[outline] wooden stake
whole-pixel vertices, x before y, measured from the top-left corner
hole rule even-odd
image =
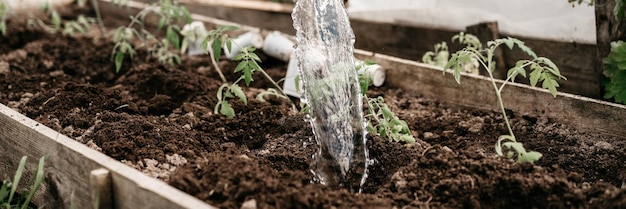
[[[94,208],[103,209],[113,209],[113,203],[112,184],[111,175],[109,171],[105,169],[101,168],[100,169],[92,170],[90,174],[90,183],[92,196],[92,200]]]

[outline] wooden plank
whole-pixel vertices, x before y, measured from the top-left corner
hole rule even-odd
[[[588,132],[621,137],[626,136],[626,130],[622,124],[626,124],[626,106],[597,100],[566,93],[559,93],[555,99],[547,90],[511,83],[504,88],[502,95],[506,108],[517,114],[528,114],[536,116],[547,116],[557,122],[562,123],[576,129]],[[493,87],[485,76],[466,75],[461,78],[461,85],[457,84],[450,73],[443,76],[441,68],[398,58],[360,50],[355,50],[358,59],[374,61],[386,68],[386,85],[399,88],[448,103],[487,110],[498,110],[497,103]]]
[[[289,4],[273,2],[266,1],[252,0],[226,0],[228,1],[222,0],[181,0],[178,2],[186,4],[191,4],[208,5],[222,7],[231,7],[235,8],[255,10],[271,12],[290,13],[293,9],[294,4]]]
[[[69,208],[72,198],[75,208],[93,208],[90,181],[91,170],[103,168],[111,172],[111,180],[114,208],[122,209],[149,208],[214,208],[209,205],[158,180],[147,176],[140,172],[109,157],[34,121],[5,106],[0,104],[0,163],[5,171],[13,171],[17,169],[17,164],[22,156],[27,156],[31,159],[27,165],[27,172],[32,173],[36,168],[36,159],[42,156],[47,156],[45,164],[46,181],[35,201],[40,206],[44,206],[52,208]],[[28,175],[24,182],[30,182]]]
[[[434,45],[443,41],[447,42],[452,51],[458,50],[461,46],[457,44],[451,44],[451,37],[459,32],[439,29],[432,29],[415,26],[405,23],[381,23],[356,19],[352,18],[351,24],[356,37],[355,47],[361,49],[406,59],[415,60],[420,60],[423,54],[433,50]],[[561,91],[593,98],[602,98],[600,81],[601,72],[596,70],[596,45],[549,41],[530,38],[516,37],[521,39],[539,55],[550,58],[561,70],[563,75],[567,77],[567,81],[562,82]],[[250,7],[241,8],[204,4],[200,0],[193,2],[186,2],[192,12],[203,15],[270,30],[277,30],[291,35],[295,34],[290,13],[286,11],[277,12],[273,11],[267,11]],[[518,59],[528,59],[518,50],[511,51],[507,49],[504,53],[506,67],[513,67]],[[499,37],[507,37],[509,34],[500,34]]]

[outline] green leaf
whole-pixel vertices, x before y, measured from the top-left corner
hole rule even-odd
[[[217,38],[218,39],[214,39],[212,43],[212,48],[214,56],[216,63],[221,57],[221,49],[222,43],[221,39]]]
[[[559,85],[557,81],[547,75],[546,75],[544,80],[542,84],[542,88],[548,89],[553,96],[554,97],[556,97],[557,92],[556,88],[560,86]]]
[[[247,98],[242,88],[236,84],[233,84],[230,88],[229,90],[245,104],[247,105]]]
[[[13,179],[10,193],[9,194],[9,198],[6,202],[11,203],[13,199],[15,193],[19,184],[19,183],[24,171],[27,158],[26,156],[25,156],[21,158],[21,159]]]
[[[529,47],[525,46],[524,42],[520,40],[513,38],[509,38],[513,40],[514,40],[515,44],[516,42],[519,49],[526,53],[533,58],[537,58],[537,56]]]
[[[242,51],[243,52],[241,52],[234,56],[232,60],[235,61],[239,61],[246,57],[246,53]]]
[[[221,107],[219,113],[220,111],[220,114],[224,115],[228,118],[230,119],[234,118],[235,114],[234,110],[230,104],[226,101],[222,101],[220,107]]]
[[[125,55],[121,52],[117,52],[115,56],[115,63],[116,69],[116,73],[119,73],[120,70],[123,62],[124,56]]]
[[[226,25],[222,26],[218,29],[221,31],[237,30],[238,28],[237,26],[229,25]]]
[[[502,41],[509,49],[513,49],[514,45],[515,45],[514,41],[510,38],[506,38],[508,39],[502,39]]]
[[[244,62],[240,62],[236,67],[234,71],[236,73],[242,71],[247,68],[248,62],[246,61],[242,61]]]
[[[1,185],[3,185],[0,188],[0,201],[5,200],[5,198],[7,198],[9,194],[9,188],[11,185],[11,184],[8,180],[4,180]],[[2,206],[1,203],[0,206]]]
[[[229,51],[227,52],[232,52],[232,40],[230,39],[229,38],[226,42],[226,49]]]
[[[244,80],[246,84],[246,86],[250,86],[249,85],[253,80],[252,76],[253,74],[253,70],[251,69],[246,69],[242,72],[244,73],[243,78],[244,76]]]
[[[447,71],[449,69],[456,65],[458,65],[457,61],[459,56],[458,51],[456,54],[455,52],[443,68],[443,74],[444,76]]]
[[[530,74],[530,78],[529,78],[531,86],[536,86],[536,85],[540,80],[542,74],[542,70],[540,70],[534,69]]]
[[[166,35],[167,39],[174,47],[174,48],[178,49],[180,46],[180,42],[178,34],[176,33],[172,27],[167,27],[166,31]]]
[[[184,20],[186,24],[188,24],[192,21],[190,13],[186,7],[182,6],[180,7],[182,8],[180,8],[183,15]]]
[[[0,32],[2,35],[6,35],[6,22],[2,21],[1,23],[0,21]]]
[[[522,155],[518,158],[518,162],[522,163],[526,162],[533,163],[538,160],[542,157],[542,154],[538,152],[532,151],[531,151]]]
[[[40,187],[43,180],[44,171],[44,167],[45,157],[41,157],[39,160],[38,166],[36,171],[35,180],[33,184],[33,187],[29,193],[26,199],[23,203],[21,209],[26,209],[30,203],[32,198],[35,194],[35,193],[39,188]]]
[[[250,51],[249,56],[250,58],[258,62],[261,62],[261,59],[255,54],[251,52],[253,51]]]
[[[160,31],[163,26],[165,25],[167,20],[165,16],[162,16],[159,20],[157,26],[157,31]]]
[[[405,143],[415,143],[416,140],[415,139],[412,135],[404,134],[400,136],[400,140]]]
[[[544,57],[538,57],[537,60],[538,62],[546,64],[549,68],[549,71],[553,73],[553,74],[557,76],[561,76],[558,68],[551,60]]]
[[[57,31],[61,28],[61,19],[59,15],[56,11],[53,10],[51,14],[51,20],[54,27],[54,31],[56,32]]]

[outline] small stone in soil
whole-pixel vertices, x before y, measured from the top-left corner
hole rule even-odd
[[[241,209],[257,209],[257,203],[255,199],[251,199],[246,201],[242,204]]]

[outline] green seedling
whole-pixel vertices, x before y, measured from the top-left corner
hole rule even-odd
[[[426,64],[434,65],[442,68],[448,63],[450,56],[446,42],[442,42],[435,45],[434,50],[436,51],[430,51],[425,53],[422,57],[422,62]],[[462,63],[463,68],[463,72],[473,74],[479,74],[479,64],[476,59],[472,58],[470,62]]]
[[[232,59],[235,61],[240,61],[236,68],[234,72],[237,73],[242,73],[241,77],[231,84],[225,83],[220,87],[217,94],[218,102],[215,108],[214,112],[222,114],[229,118],[233,118],[235,114],[234,110],[226,99],[237,97],[245,104],[247,104],[247,98],[242,89],[242,88],[237,84],[243,80],[248,87],[252,80],[252,76],[255,71],[263,71],[261,67],[257,63],[262,61],[260,59],[254,52],[256,48],[250,47],[244,49],[237,55]],[[227,91],[222,90],[227,87]]]
[[[449,58],[449,53],[448,48],[446,42],[443,42],[436,44],[434,48],[434,52],[430,51],[426,53],[422,56],[422,62],[426,64],[435,65],[435,66],[444,67],[447,62],[448,62]]]
[[[388,139],[390,141],[408,143],[414,143],[415,139],[411,133],[407,123],[399,118],[388,106],[385,102],[383,97],[369,98],[366,93],[370,86],[373,85],[373,79],[371,75],[367,73],[358,74],[361,89],[361,93],[364,99],[367,103],[368,110],[365,118],[368,120],[367,124],[368,132],[375,134]],[[356,66],[356,70],[358,71],[362,68],[375,64],[374,62],[366,61],[362,64]]]
[[[24,209],[30,208],[29,205],[35,193],[39,188],[43,180],[44,172],[44,167],[45,157],[41,157],[36,171],[34,181],[31,189],[27,196],[22,199],[17,200],[17,189],[22,177],[24,171],[27,158],[25,155],[20,161],[17,169],[12,181],[4,180],[0,189],[0,208],[11,209],[17,208]]]
[[[232,60],[240,62],[233,72],[243,74],[234,82],[230,85],[217,64],[222,54],[223,47],[229,51],[232,51],[232,45],[237,43],[232,41],[224,32],[237,29],[238,27],[230,26],[223,26],[217,29],[209,31],[202,43],[202,49],[209,53],[211,58],[212,63],[224,83],[220,88],[217,94],[218,102],[214,108],[214,112],[227,116],[227,118],[233,118],[235,115],[235,111],[227,100],[233,98],[237,98],[247,105],[247,99],[242,89],[239,84],[242,80],[248,87],[253,80],[253,73],[259,72],[275,86],[263,92],[257,97],[259,101],[265,101],[263,97],[268,95],[272,95],[284,98],[291,102],[289,98],[283,91],[276,81],[275,81],[263,70],[259,64],[261,60],[255,53],[255,47],[248,47],[244,48],[240,46],[237,47],[243,48],[238,54],[234,56]],[[296,109],[294,104],[291,103],[293,108]]]
[[[222,51],[222,45],[224,42],[226,47],[229,52],[232,48],[232,40],[224,32],[239,29],[234,26],[222,26],[218,28],[210,31],[209,31],[207,35],[205,36],[201,45],[202,49],[209,53],[213,67],[215,68],[223,83],[227,83],[228,82],[221,69],[217,63],[221,57]]]
[[[50,20],[50,26],[40,19],[31,17],[28,21],[28,26],[33,26],[37,28],[41,28],[52,34],[60,32],[64,35],[74,36],[75,33],[78,32],[83,34],[91,30],[91,24],[95,22],[95,19],[83,15],[79,15],[76,20],[62,20],[59,14],[49,3],[44,3],[39,9],[47,15]]]
[[[181,21],[187,23],[191,22],[190,14],[186,7],[178,5],[176,1],[168,0],[161,0],[143,9],[136,15],[131,17],[131,22],[126,26],[121,26],[116,29],[113,36],[114,48],[112,52],[112,58],[115,62],[116,72],[120,71],[125,55],[127,55],[132,59],[136,49],[133,46],[134,39],[136,38],[143,44],[140,46],[150,45],[149,50],[153,56],[156,56],[160,62],[174,65],[180,63],[180,58],[179,54],[169,50],[178,50],[180,46],[180,36],[179,38],[180,27],[176,24]],[[154,34],[146,29],[144,25],[145,17],[150,14],[155,15],[159,17],[157,28],[157,32],[163,29],[165,30],[165,39],[157,39]],[[119,1],[123,3],[126,1]]]
[[[557,79],[567,79],[560,74],[558,67],[550,60],[544,57],[539,57],[528,47],[524,45],[524,42],[514,38],[503,38],[487,42],[487,48],[483,49],[481,43],[475,36],[467,34],[461,33],[451,39],[467,45],[465,48],[452,54],[450,60],[445,66],[443,71],[444,75],[450,68],[456,82],[460,84],[461,74],[463,67],[463,63],[469,62],[472,58],[476,59],[487,72],[497,98],[498,104],[502,113],[508,131],[508,135],[503,135],[499,137],[495,145],[496,153],[504,157],[503,150],[507,150],[507,158],[516,158],[520,163],[525,162],[533,163],[543,155],[534,151],[526,151],[522,143],[517,141],[513,132],[502,101],[501,92],[508,82],[515,82],[517,76],[527,77],[526,68],[530,70],[529,78],[531,86],[535,86],[540,82],[542,88],[547,89],[555,98],[557,93],[556,89],[559,85]],[[527,54],[532,59],[526,60],[519,60],[514,67],[508,70],[507,77],[499,86],[493,75],[496,66],[493,60],[494,53],[497,47],[504,45],[513,50],[515,46]]]

